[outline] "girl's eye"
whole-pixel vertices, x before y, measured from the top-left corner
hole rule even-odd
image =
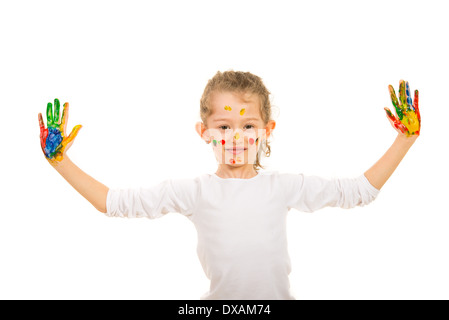
[[[220,129],[226,130],[226,128],[230,127],[226,125],[221,125],[223,126],[219,126],[219,130]],[[246,125],[245,128],[249,127],[249,129],[253,129],[254,127],[254,125]]]

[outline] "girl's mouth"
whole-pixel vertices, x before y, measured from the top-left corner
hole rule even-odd
[[[235,155],[239,154],[247,150],[247,148],[229,148],[225,150]]]

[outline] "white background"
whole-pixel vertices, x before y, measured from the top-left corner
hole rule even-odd
[[[419,89],[423,133],[372,205],[353,209],[328,208],[309,214],[291,210],[288,217],[289,249],[292,261],[291,285],[297,299],[449,299],[448,214],[447,199],[448,161],[447,142],[449,51],[447,44],[449,22],[444,1],[138,1],[0,1],[0,88],[1,124],[0,299],[198,299],[209,287],[196,254],[196,230],[189,220],[174,212],[158,220],[106,218],[77,193],[45,160],[40,149],[37,113],[46,111],[46,104],[56,98],[70,103],[69,129],[78,124],[84,125],[68,155],[80,168],[111,188],[150,186],[169,178],[185,178],[216,171],[216,162],[211,147],[200,140],[193,127],[199,119],[199,101],[207,81],[219,70],[249,71],[261,77],[272,94],[277,125],[272,142],[272,156],[262,160],[267,170],[335,177],[356,177],[364,172],[381,157],[397,136],[386,117],[383,107],[392,107],[387,87],[392,84],[397,92],[400,78],[409,81],[412,91]]]

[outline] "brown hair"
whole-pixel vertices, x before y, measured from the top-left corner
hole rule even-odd
[[[213,78],[208,81],[200,101],[200,117],[205,126],[207,127],[207,119],[213,111],[209,103],[211,94],[215,91],[220,92],[234,92],[242,94],[242,99],[245,94],[255,94],[259,97],[260,105],[260,113],[265,126],[270,121],[272,116],[271,109],[271,103],[269,97],[270,93],[263,83],[261,78],[249,72],[245,72],[229,70],[229,71],[222,72],[218,71]],[[255,163],[253,165],[254,170],[257,172],[259,168],[264,168],[260,163],[260,157],[261,149],[265,154],[265,156],[269,157],[271,152],[271,148],[269,141],[265,141],[262,145],[257,155]]]

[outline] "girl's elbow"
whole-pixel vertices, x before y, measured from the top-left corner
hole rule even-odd
[[[107,207],[104,205],[100,205],[102,206],[95,206],[95,208],[99,211],[104,214],[107,214]]]

